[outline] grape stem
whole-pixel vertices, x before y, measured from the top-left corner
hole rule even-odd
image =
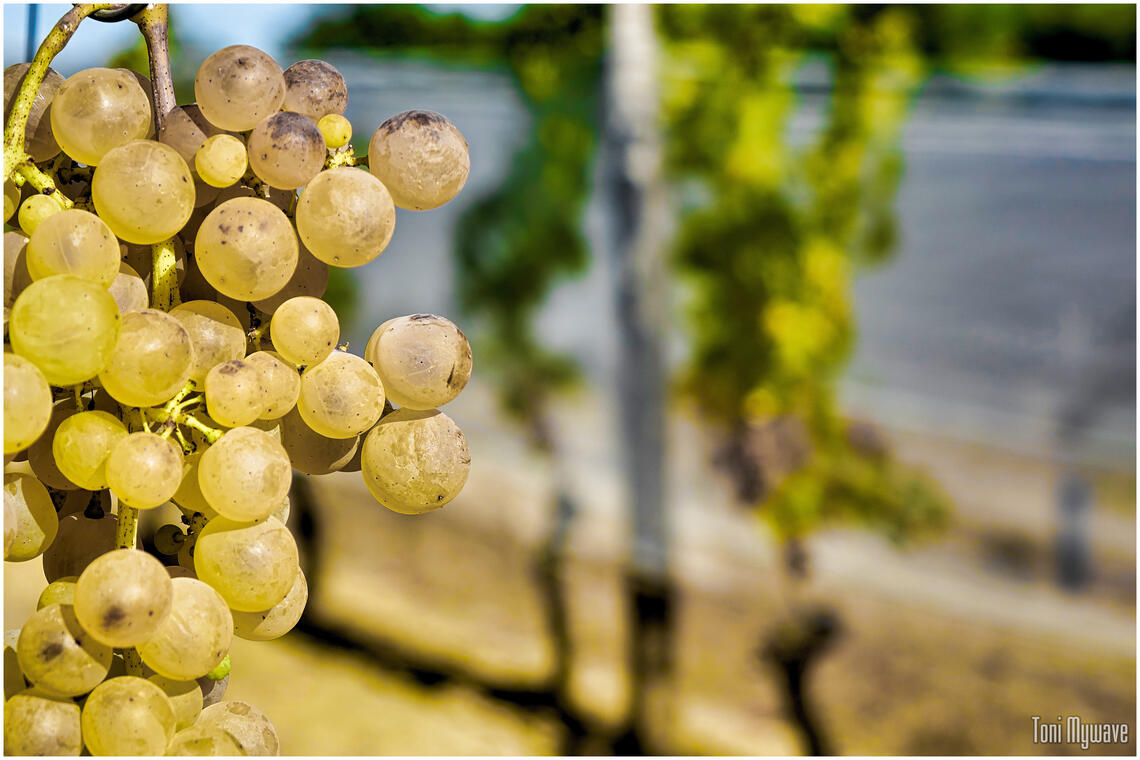
[[[116,547],[122,549],[134,549],[137,543],[138,511],[126,505],[120,501],[116,531]]]
[[[151,306],[162,311],[168,311],[180,303],[177,274],[177,256],[174,249],[173,238],[152,245],[152,283]]]
[[[153,4],[148,6],[133,18],[144,38],[148,52],[150,76],[154,103],[154,115],[155,139],[160,139],[166,116],[176,105],[176,98],[171,73],[169,53],[169,23],[168,6],[164,4]]]
[[[223,430],[212,428],[206,425],[192,415],[183,413],[177,413],[171,417],[178,423],[186,426],[199,432],[206,438],[209,443],[214,443],[224,434]]]

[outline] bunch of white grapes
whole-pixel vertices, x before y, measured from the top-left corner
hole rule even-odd
[[[46,194],[6,181],[4,234],[4,556],[10,562],[42,558],[47,585],[31,618],[5,635],[5,752],[12,754],[278,754],[277,734],[265,715],[244,702],[223,702],[232,636],[261,641],[281,637],[299,621],[308,594],[295,540],[286,524],[293,473],[359,472],[377,502],[399,513],[420,514],[449,503],[463,487],[471,464],[466,440],[454,421],[437,409],[457,397],[473,370],[469,342],[452,321],[426,314],[395,317],[376,328],[361,358],[345,350],[336,312],[322,300],[330,267],[361,267],[379,256],[392,238],[397,208],[426,211],[446,203],[460,191],[470,170],[467,143],[450,121],[434,112],[408,111],[385,121],[372,135],[365,169],[352,155],[345,80],[329,63],[309,59],[283,70],[269,55],[250,46],[231,46],[206,58],[195,79],[195,104],[175,108],[156,124],[150,82],[126,69],[90,68],[65,79],[49,70],[31,108],[24,149],[60,189]],[[135,512],[170,504],[181,510],[182,519],[136,537]],[[29,65],[5,70],[5,113]]]

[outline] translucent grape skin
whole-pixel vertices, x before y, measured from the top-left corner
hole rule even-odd
[[[327,147],[331,149],[339,149],[350,142],[352,134],[352,127],[348,119],[338,114],[326,114],[317,122]]]
[[[128,435],[127,427],[114,416],[102,411],[87,411],[70,416],[63,420],[57,429],[52,444],[52,450],[58,467],[63,476],[80,487],[88,490],[97,491],[107,487],[105,464],[112,447]]]
[[[52,215],[36,227],[29,240],[27,252],[27,265],[32,278],[37,280],[56,274],[73,274],[107,287],[113,283],[119,271],[120,253],[118,241],[108,226],[98,217],[88,211],[72,208]]]
[[[297,265],[292,276],[282,289],[268,298],[255,301],[254,306],[263,313],[272,314],[281,304],[290,299],[299,296],[322,297],[326,291],[329,275],[329,266],[312,255],[304,245],[300,245]]]
[[[190,378],[199,384],[203,383],[209,370],[223,362],[240,359],[245,355],[246,337],[240,321],[230,309],[214,301],[196,300],[183,303],[168,312],[181,323],[188,333],[194,350],[194,358]]]
[[[22,192],[12,181],[6,181],[3,186],[4,190],[4,221],[8,222],[16,212],[20,204]]]
[[[243,749],[236,739],[220,725],[203,725],[200,721],[176,733],[167,751],[167,755],[176,756],[189,755],[198,756],[239,756],[243,754]]]
[[[201,581],[189,578],[172,579],[173,599],[170,614],[149,639],[138,646],[139,653],[144,663],[158,673],[169,678],[183,680],[194,679],[206,675],[218,665],[228,652],[233,635],[233,621],[229,608],[217,591]]]
[[[195,204],[194,179],[187,164],[173,147],[151,140],[135,140],[107,152],[93,174],[91,189],[92,198],[97,214],[119,238],[131,243],[149,245],[163,241],[175,235],[189,220]]]
[[[308,475],[322,475],[339,470],[357,454],[361,442],[359,436],[335,439],[320,435],[314,431],[306,424],[298,411],[294,409],[282,418],[282,444],[289,456],[293,468]]]
[[[406,514],[420,514],[446,505],[463,489],[470,467],[470,456],[466,440],[458,426],[446,415],[436,410],[426,411],[400,409],[385,416],[365,438],[361,457],[362,473],[366,486],[379,503],[395,512]]]
[[[117,275],[108,290],[115,301],[120,314],[146,308],[149,302],[149,297],[147,284],[134,268],[125,262],[120,262]]]
[[[81,715],[83,741],[92,755],[117,755],[150,756],[164,755],[175,731],[176,718],[173,704],[160,687],[146,679],[134,676],[120,676],[109,679],[94,689],[85,702]]]
[[[181,449],[171,440],[149,432],[135,432],[117,442],[111,450],[105,465],[108,486],[123,504],[139,510],[151,509],[162,505],[172,498],[181,482],[183,471],[183,457]]]
[[[287,454],[279,442],[263,431],[249,427],[239,427],[228,431],[204,453],[199,463],[198,478],[203,496],[218,514],[236,521],[249,521],[262,520],[271,515],[288,493],[291,483],[291,469]]]
[[[49,583],[41,593],[37,601],[37,611],[53,604],[60,604],[73,605],[75,585],[77,576],[69,576]]]
[[[200,178],[211,187],[223,188],[234,184],[244,175],[247,165],[246,147],[239,139],[227,134],[219,134],[208,138],[195,155],[195,167]]]
[[[302,190],[296,209],[297,230],[302,242],[314,256],[329,265],[348,268],[367,264],[381,254],[390,242],[395,226],[395,210],[391,195],[383,183],[363,170],[349,167],[339,167],[322,171]]]
[[[196,680],[181,680],[173,679],[157,674],[147,676],[147,680],[159,687],[167,696],[170,700],[175,714],[175,730],[180,731],[192,725],[200,714],[203,707],[203,695],[201,687]]]
[[[29,112],[25,133],[24,150],[37,162],[47,161],[59,153],[60,148],[52,132],[48,110],[53,99],[64,79],[55,71],[49,67],[39,87]],[[17,63],[4,69],[4,114],[8,115],[11,105],[11,99],[19,87],[30,65],[29,63]]]
[[[98,641],[112,647],[135,647],[151,638],[170,612],[173,592],[170,578],[162,564],[150,554],[134,549],[116,549],[93,560],[79,575],[75,592],[75,613],[83,628]]]
[[[341,115],[346,111],[348,99],[347,86],[343,77],[335,67],[322,60],[311,59],[294,63],[286,69],[283,74],[286,85],[286,92],[282,110],[300,113],[317,123],[323,117],[330,114]]]
[[[267,53],[246,45],[234,45],[216,51],[201,64],[194,82],[195,99],[202,113],[211,123],[222,129],[240,132],[252,129],[263,119],[278,110],[284,100],[286,85],[281,68]]]
[[[17,655],[20,669],[33,684],[54,694],[71,697],[87,693],[103,680],[109,669],[112,657],[112,648],[101,643],[89,635],[80,624],[71,606],[54,604],[37,611],[21,627],[17,645]]]
[[[269,609],[282,600],[289,591],[296,577],[298,558],[296,543],[288,528],[274,517],[255,523],[237,522],[221,516],[210,521],[199,535],[193,551],[194,567],[198,577],[218,591],[231,609],[237,611],[254,612]]]
[[[39,226],[50,217],[61,212],[63,207],[49,195],[30,195],[20,205],[17,216],[20,228],[28,235],[32,235]]]
[[[265,641],[279,638],[289,632],[301,618],[308,598],[307,582],[303,572],[299,568],[291,589],[283,599],[271,608],[258,612],[233,612],[234,635],[244,639],[255,641]]]
[[[298,256],[297,237],[289,220],[279,208],[262,199],[241,197],[228,200],[215,208],[204,220],[197,234],[194,247],[195,259],[205,279],[220,293],[240,301],[260,300],[272,296],[287,284],[297,264]]]
[[[411,210],[430,210],[443,205],[455,197],[465,184],[470,168],[470,160],[467,142],[459,131],[446,117],[430,111],[413,110],[400,113],[383,122],[374,133],[368,146],[369,171],[384,183],[398,207]]]
[[[335,310],[321,299],[307,296],[299,296],[284,302],[276,310],[271,321],[270,336],[276,350],[284,358],[296,366],[305,366],[321,362],[333,351],[340,337],[340,326]]]
[[[265,377],[258,367],[241,360],[230,360],[214,366],[205,376],[205,397],[208,411],[211,417],[224,426],[234,428],[247,425],[257,419],[264,410],[268,391],[264,383]]]
[[[78,486],[70,481],[60,472],[52,451],[55,432],[64,420],[78,412],[73,399],[63,399],[53,405],[50,419],[44,432],[27,450],[28,463],[36,477],[47,486],[56,490],[71,491],[78,490]]]
[[[125,71],[105,68],[91,68],[76,73],[61,84],[51,103],[50,116],[53,135],[64,152],[78,162],[92,166],[98,165],[109,151],[135,140],[145,138],[152,125],[153,114],[148,97],[133,75]]]
[[[22,357],[11,353],[4,353],[4,454],[14,454],[30,446],[47,428],[52,412],[51,390],[43,374],[33,363]]]
[[[80,721],[80,708],[73,700],[53,695],[41,689],[28,689],[13,696],[4,703],[4,751],[6,755],[67,755],[78,756],[82,748]]]
[[[431,314],[418,314],[389,320],[376,329],[366,346],[364,358],[375,368],[383,383],[387,398],[395,405],[420,410],[434,409],[452,401],[463,389],[469,380],[473,363],[470,345],[465,335],[450,320]]]
[[[263,383],[266,392],[264,408],[257,419],[272,420],[280,419],[294,408],[299,397],[301,383],[299,373],[278,354],[271,351],[258,351],[248,355],[244,361],[255,367],[262,373]]]
[[[282,111],[266,117],[250,133],[247,144],[250,167],[256,176],[269,185],[278,189],[291,190],[302,187],[315,177],[323,168],[327,153],[323,135],[313,120],[301,114],[288,111]]]
[[[179,321],[167,313],[153,309],[145,309],[124,314],[119,337],[109,361],[99,376],[104,388],[114,399],[128,406],[147,407],[164,403],[176,394],[189,380],[194,361],[194,353],[189,334]]]
[[[237,741],[242,753],[249,756],[275,756],[279,754],[279,741],[275,728],[265,715],[248,703],[235,700],[233,701],[219,702],[203,709],[199,722],[204,726],[220,726]]]
[[[6,510],[10,508],[13,514],[15,533],[11,546],[5,548],[5,561],[20,562],[27,561],[39,556],[50,546],[58,531],[59,520],[52,501],[46,489],[34,476],[16,472],[6,472],[4,476],[4,501]]]
[[[209,505],[202,494],[198,478],[199,463],[206,449],[199,449],[185,457],[183,478],[173,498],[174,502],[182,508],[201,513],[209,520],[218,515]]]
[[[305,423],[314,431],[329,438],[351,438],[371,428],[381,416],[385,398],[382,384],[374,369],[362,359],[346,352],[334,351],[320,363],[308,367],[301,375],[301,392],[298,402],[298,409]]]

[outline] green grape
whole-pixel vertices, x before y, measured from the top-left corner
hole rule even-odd
[[[224,362],[244,358],[246,346],[246,335],[237,317],[231,310],[216,302],[205,300],[186,301],[168,312],[181,323],[188,333],[194,350],[194,361],[189,378],[201,385],[210,369]]]
[[[117,755],[150,756],[164,755],[174,735],[176,720],[174,707],[170,699],[159,686],[143,678],[132,676],[121,676],[110,679],[96,687],[87,698],[81,714],[81,724],[84,743],[92,755]]]
[[[179,486],[183,473],[183,456],[180,447],[171,440],[149,432],[135,432],[118,441],[111,450],[105,464],[108,487],[124,505],[137,509],[151,509],[162,505],[172,498]]]
[[[328,114],[320,118],[317,124],[327,148],[337,150],[350,142],[352,135],[352,129],[351,122],[340,114]]]
[[[35,194],[27,197],[19,207],[18,216],[19,227],[30,237],[42,223],[52,216],[59,213],[63,210],[61,205],[49,195]]]
[[[297,407],[306,424],[318,434],[332,438],[351,438],[369,429],[379,418],[383,409],[385,397],[382,384],[374,369],[364,360],[349,353],[335,351],[320,363],[308,367],[301,375],[301,391]]]
[[[174,502],[179,506],[194,512],[201,512],[208,520],[218,515],[209,505],[202,493],[199,483],[198,471],[201,458],[205,452],[204,448],[200,449],[184,457],[184,467],[182,480],[173,498]]]
[[[149,300],[147,284],[131,266],[125,262],[120,262],[116,277],[108,289],[116,303],[120,314],[144,309],[148,306]]]
[[[299,296],[321,297],[326,291],[329,275],[329,265],[314,257],[302,243],[299,247],[299,256],[297,265],[290,279],[280,291],[266,299],[254,301],[254,306],[263,313],[272,314],[281,304],[290,299]]]
[[[193,550],[194,567],[199,579],[217,590],[232,610],[252,612],[271,608],[283,599],[292,587],[298,567],[298,555],[295,540],[285,525],[272,517],[256,523],[237,522],[221,516],[210,521],[199,535]]]
[[[426,314],[418,314],[389,320],[376,329],[366,347],[364,357],[375,368],[383,383],[387,398],[395,405],[420,410],[435,409],[453,400],[464,389],[472,370],[472,354],[467,338],[454,324],[445,318]]]
[[[388,189],[396,206],[411,210],[427,210],[437,208],[454,198],[465,184],[470,168],[468,145],[460,131],[445,117],[437,113],[421,110],[413,110],[400,113],[382,123],[372,136],[368,147],[369,169]]]
[[[60,86],[64,81],[63,77],[49,67],[38,89],[30,109],[25,132],[24,149],[33,160],[39,162],[46,161],[56,156],[60,150],[52,131],[48,110]],[[4,69],[4,113],[9,114],[12,98],[20,86],[29,67],[30,63],[17,63]]]
[[[283,302],[275,311],[271,321],[270,336],[276,350],[287,361],[297,366],[317,364],[326,358],[334,349],[340,336],[340,326],[335,310],[321,299],[308,296],[299,296]]]
[[[286,90],[284,101],[281,107],[283,111],[292,111],[306,116],[315,122],[330,114],[340,115],[345,112],[348,100],[347,86],[343,77],[335,67],[325,61],[309,59],[295,63],[283,71]]]
[[[41,593],[38,599],[36,609],[42,609],[53,604],[74,605],[74,594],[77,576],[68,576],[49,583]]]
[[[20,188],[10,181],[4,181],[4,220],[6,224],[16,212],[20,204],[22,194]]]
[[[99,490],[107,487],[105,464],[112,448],[128,434],[126,426],[114,416],[102,411],[88,411],[75,414],[62,421],[56,431],[52,445],[53,453],[58,467],[63,476],[77,485],[88,490]]]
[[[199,722],[204,726],[217,726],[222,728],[236,740],[241,750],[241,754],[249,756],[275,756],[279,754],[279,742],[275,728],[263,713],[247,703],[236,701],[219,702],[203,709]]]
[[[200,722],[176,733],[166,753],[172,756],[238,756],[243,754],[242,749],[237,740],[222,727],[218,725],[202,726]]]
[[[33,473],[47,486],[56,490],[75,491],[79,487],[64,476],[59,470],[52,451],[54,438],[59,425],[67,418],[77,413],[76,407],[73,399],[63,399],[53,405],[49,421],[45,430],[27,450],[28,462]]]
[[[50,546],[58,531],[59,521],[54,505],[45,487],[34,476],[16,472],[4,473],[4,500],[6,512],[9,508],[13,511],[15,534],[11,548],[6,548],[4,560],[14,562],[23,562],[39,556]]]
[[[38,755],[79,756],[82,749],[79,706],[72,699],[52,695],[42,689],[28,689],[13,696],[4,703],[4,751],[6,755]]]
[[[147,680],[159,687],[167,696],[170,700],[175,714],[175,730],[180,731],[189,727],[194,724],[200,714],[203,707],[203,695],[201,687],[196,680],[176,680],[157,674],[147,676]]]
[[[160,675],[180,680],[193,679],[203,676],[215,668],[228,653],[233,635],[233,623],[230,611],[217,591],[201,581],[189,578],[178,578],[171,581],[173,588],[173,600],[170,614],[149,639],[138,646],[138,651],[144,663]]]
[[[117,236],[130,243],[150,245],[174,236],[188,221],[194,208],[195,194],[193,178],[187,164],[176,150],[165,144],[149,140],[136,140],[107,152],[93,174],[91,192],[96,212]]]
[[[245,145],[237,138],[227,134],[219,134],[206,139],[202,146],[196,153],[194,161],[197,172],[202,181],[211,186],[218,188],[229,187],[241,179],[247,169],[247,158]]]
[[[257,419],[265,409],[267,391],[263,372],[256,366],[240,360],[230,360],[214,366],[208,373],[205,380],[205,399],[210,416],[224,426],[234,428],[247,425]]]
[[[308,597],[307,581],[302,571],[298,569],[296,577],[291,588],[284,598],[271,608],[258,612],[233,612],[234,634],[243,639],[255,641],[265,641],[279,638],[289,632],[295,626],[302,616]]]
[[[52,414],[52,400],[50,388],[43,374],[34,364],[23,357],[10,353],[4,353],[4,454],[15,454],[33,444],[46,430]]]
[[[186,534],[180,526],[169,523],[161,526],[156,530],[153,539],[156,550],[161,553],[168,556],[175,556],[186,539]],[[168,572],[171,568],[168,565]]]
[[[297,237],[289,220],[279,208],[261,198],[238,198],[228,200],[216,207],[204,220],[195,240],[195,259],[205,279],[220,293],[234,299],[244,301],[265,299],[276,293],[289,281],[297,264],[298,254]]]
[[[258,351],[248,355],[244,362],[255,367],[262,373],[262,384],[265,390],[264,409],[258,417],[262,420],[274,420],[282,417],[295,407],[300,391],[300,374],[277,353],[269,351]]]
[[[139,645],[153,636],[170,613],[172,600],[172,582],[163,565],[151,555],[135,549],[115,549],[93,560],[78,577],[75,592],[75,613],[84,629],[98,641],[113,647],[129,647]]]
[[[97,641],[81,626],[72,607],[68,605],[55,604],[37,611],[31,615],[20,630],[17,646],[17,656],[20,669],[35,686],[63,696],[79,696],[91,690],[107,676],[112,657],[112,648]]]
[[[322,475],[339,470],[357,454],[361,442],[359,435],[347,438],[329,438],[313,431],[304,421],[298,411],[294,409],[283,418],[281,443],[288,454],[293,468],[308,475]]]
[[[254,174],[267,184],[278,189],[293,190],[306,184],[323,169],[327,153],[323,135],[313,120],[299,113],[284,111],[265,117],[251,132],[248,139],[249,165]]]
[[[145,138],[152,126],[153,114],[148,97],[133,75],[121,70],[102,68],[91,68],[76,73],[60,85],[51,103],[50,118],[53,135],[64,152],[78,162],[92,166],[100,164],[108,152],[135,140]]]
[[[357,267],[374,260],[387,246],[391,239],[395,224],[395,212],[391,196],[382,182],[363,170],[349,167],[340,167],[321,172],[302,190],[296,209],[297,230],[302,242],[314,256],[329,265],[341,267]]]
[[[247,45],[234,45],[219,50],[208,57],[199,67],[194,84],[195,98],[202,114],[213,124],[222,129],[240,132],[250,130],[265,117],[277,111],[285,98],[285,81],[280,66],[265,52]]]
[[[38,280],[55,274],[72,274],[108,287],[113,283],[119,270],[120,260],[119,244],[111,229],[98,217],[88,211],[72,208],[52,215],[36,227],[29,240],[27,251],[27,267],[33,279]]]
[[[208,502],[219,515],[238,521],[262,520],[271,515],[288,492],[291,484],[291,468],[287,454],[279,442],[263,431],[249,427],[238,427],[228,431],[204,453],[199,463],[198,478],[202,493]]]
[[[9,699],[14,695],[24,690],[30,686],[19,666],[17,651],[17,646],[20,629],[7,629],[4,634],[4,653],[3,664],[4,686],[4,696],[5,700]]]
[[[361,456],[362,473],[366,486],[379,503],[395,512],[406,514],[418,514],[444,506],[459,493],[466,481],[470,467],[470,456],[466,440],[462,432],[448,416],[436,410],[424,411],[400,409],[385,416],[365,438]]]
[[[99,518],[91,518],[80,512],[61,517],[56,538],[44,553],[43,558],[44,576],[49,583],[64,578],[80,575],[93,560],[116,548],[117,517],[111,513]]]
[[[124,405],[142,407],[158,405],[167,401],[183,388],[189,379],[194,360],[193,348],[187,331],[177,319],[164,312],[152,309],[124,313],[118,341],[109,362],[99,376],[105,390],[115,399]]]

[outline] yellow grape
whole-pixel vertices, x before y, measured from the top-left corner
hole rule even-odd
[[[230,187],[244,175],[247,165],[247,157],[245,145],[237,138],[227,134],[219,134],[206,139],[195,155],[195,167],[200,178],[208,185],[218,188]]]
[[[172,498],[181,482],[183,471],[183,457],[181,449],[171,440],[149,432],[135,432],[118,441],[111,450],[105,464],[108,487],[117,496],[121,503],[136,509],[151,509],[162,505]]]
[[[267,394],[263,374],[258,367],[241,360],[230,360],[214,366],[207,374],[204,385],[207,409],[211,417],[224,426],[234,428],[247,425],[257,419],[265,409]]]
[[[64,81],[63,77],[49,67],[31,105],[25,131],[24,150],[37,162],[47,161],[59,154],[60,148],[53,135],[48,110],[60,86]],[[4,71],[4,113],[9,114],[12,98],[22,82],[30,64],[25,62],[6,67]]]
[[[299,397],[301,384],[299,372],[276,353],[269,351],[257,351],[246,356],[245,363],[255,366],[261,371],[263,378],[262,384],[266,392],[264,409],[258,417],[262,420],[275,420],[281,418],[294,408]]]
[[[392,198],[384,184],[366,171],[350,167],[338,167],[321,172],[302,190],[296,209],[297,230],[302,242],[314,256],[329,265],[348,268],[366,264],[375,259],[386,248],[392,237],[396,220]]]
[[[275,728],[263,713],[247,703],[236,700],[216,703],[203,709],[199,722],[205,728],[211,726],[221,727],[236,740],[243,753],[250,756],[275,756],[279,754],[279,741]]]
[[[12,353],[4,353],[4,454],[15,454],[33,444],[47,428],[52,412],[51,390],[43,374],[34,364],[23,357]]]
[[[49,195],[34,194],[27,197],[20,205],[17,218],[20,228],[30,237],[42,223],[52,216],[59,213],[63,210],[61,205]]]
[[[232,610],[254,612],[271,608],[283,599],[292,587],[298,568],[298,555],[295,540],[286,526],[273,516],[257,523],[237,522],[220,516],[210,521],[199,535],[193,550],[193,564],[198,578],[218,591]]]
[[[103,680],[109,670],[112,658],[112,648],[99,642],[84,630],[70,605],[54,604],[37,611],[21,627],[17,645],[17,656],[20,669],[34,685],[63,696],[77,696],[87,693]]]
[[[270,327],[270,337],[277,352],[286,360],[297,366],[318,364],[333,351],[340,337],[340,325],[335,311],[323,299],[307,296],[299,296],[283,302],[273,314]]]
[[[234,45],[219,50],[208,57],[199,67],[194,83],[195,99],[202,113],[211,123],[222,129],[240,132],[250,130],[266,117],[279,110],[285,96],[285,81],[280,66],[265,52],[247,45]]]
[[[285,190],[294,190],[308,183],[323,168],[327,153],[323,135],[313,120],[301,114],[287,111],[282,111],[266,117],[251,132],[248,139],[249,165],[256,176],[272,187]]]
[[[348,98],[347,86],[343,77],[331,64],[321,60],[309,59],[292,64],[283,73],[287,89],[281,110],[301,113],[316,122],[328,114],[341,115],[346,110]]]
[[[139,645],[153,636],[170,613],[173,592],[170,578],[162,564],[150,554],[134,549],[116,549],[94,559],[79,575],[75,591],[75,613],[83,628],[98,641],[112,647],[130,647]]]
[[[92,166],[98,165],[109,151],[135,140],[145,138],[152,127],[153,113],[148,97],[132,74],[121,69],[91,68],[76,73],[60,85],[51,104],[50,117],[53,135],[64,152],[78,162]]]
[[[107,287],[113,283],[119,271],[120,261],[119,243],[109,227],[98,217],[87,211],[73,208],[55,213],[37,226],[29,239],[27,251],[27,265],[32,278],[36,280],[56,274],[73,274]]]
[[[236,197],[220,204],[204,220],[197,234],[194,249],[196,262],[203,276],[220,293],[240,301],[260,300],[276,294],[290,280],[298,260],[297,237],[289,220],[281,210],[270,202],[257,198]]]
[[[81,716],[83,740],[92,755],[164,756],[174,735],[176,720],[173,704],[160,687],[146,679],[134,676],[120,676],[108,680],[94,689],[85,702]]]
[[[14,562],[23,562],[39,556],[51,545],[58,531],[59,521],[54,505],[45,487],[34,476],[16,472],[4,473],[4,502],[6,512],[11,511],[12,523],[15,532],[10,546],[6,546],[4,560]]]
[[[209,370],[223,362],[242,358],[245,354],[246,336],[241,324],[236,315],[223,305],[213,301],[197,300],[183,303],[168,312],[182,324],[187,331],[194,349],[194,361],[189,378],[199,384],[203,383]]]
[[[269,609],[256,612],[232,612],[234,634],[243,639],[255,641],[264,641],[276,639],[289,632],[301,618],[308,598],[307,582],[303,572],[299,568],[291,589],[282,600]]]
[[[121,314],[146,308],[149,302],[149,295],[146,283],[136,270],[124,261],[119,264],[118,273],[108,289],[114,299]]]
[[[281,444],[266,432],[250,427],[238,427],[228,431],[206,450],[199,462],[198,477],[202,493],[208,503],[218,514],[233,520],[248,521],[262,520],[272,514],[286,496],[291,485],[292,471],[287,454]]]
[[[470,456],[466,440],[462,432],[448,416],[436,410],[424,411],[400,409],[383,418],[366,436],[361,453],[362,472],[366,486],[380,504],[398,513],[417,514],[436,509],[448,503],[459,493],[466,481],[470,467]]]
[[[40,689],[27,689],[9,698],[4,705],[4,750],[6,755],[34,756],[53,755],[80,755],[82,748],[80,721],[80,707],[71,699],[55,695]]]
[[[233,620],[229,609],[219,593],[205,583],[191,578],[176,578],[171,581],[173,592],[171,612],[149,639],[139,645],[138,651],[144,663],[158,673],[169,678],[185,680],[204,676],[216,667],[228,653],[233,635]]]
[[[453,400],[464,388],[471,374],[473,359],[468,340],[458,327],[445,318],[428,314],[417,314],[389,320],[376,329],[366,347],[364,357],[375,368],[383,383],[387,398],[395,405],[420,410],[435,409]]]
[[[275,294],[266,299],[254,301],[254,306],[263,313],[272,314],[281,304],[290,299],[299,296],[322,297],[326,291],[329,275],[329,266],[312,255],[302,243],[299,247],[299,256],[297,265],[289,281]]]
[[[352,126],[348,119],[339,114],[326,114],[317,122],[327,147],[334,150],[340,148],[349,143],[352,135]]]
[[[200,714],[203,707],[203,690],[196,680],[180,680],[168,678],[158,674],[147,676],[147,680],[159,687],[167,696],[170,700],[175,714],[175,730],[180,731],[189,727],[194,723]]]
[[[198,450],[188,455],[184,459],[183,475],[180,485],[173,498],[174,502],[179,506],[194,512],[201,512],[208,520],[218,515],[209,505],[202,493],[199,482],[198,473],[200,461],[206,449],[200,448]]]
[[[470,161],[467,142],[459,131],[446,117],[430,111],[413,110],[400,113],[381,124],[370,140],[368,151],[369,171],[384,183],[398,207],[413,210],[427,210],[437,208],[454,198],[465,184],[470,168]]]
[[[69,416],[60,423],[53,439],[52,450],[60,472],[70,481],[87,490],[100,490],[107,487],[105,464],[112,448],[122,439],[127,437],[128,431],[124,423],[104,411],[86,411]]]
[[[59,604],[74,605],[74,593],[77,576],[69,576],[50,582],[41,593],[37,601],[36,610],[42,609],[53,604]]]
[[[22,194],[20,188],[10,181],[4,181],[4,221],[7,223],[16,212],[20,204]]]
[[[195,204],[194,181],[188,166],[176,150],[165,144],[150,140],[136,140],[108,152],[94,172],[91,189],[93,203],[99,216],[119,238],[131,243],[149,245],[163,241],[175,235],[189,220]]]
[[[351,438],[371,428],[381,416],[385,398],[382,384],[374,369],[362,359],[346,352],[335,351],[320,363],[308,367],[301,375],[301,392],[298,402],[298,409],[307,426],[321,435],[332,438]]]
[[[146,407],[161,404],[175,395],[189,380],[194,360],[194,353],[189,334],[179,321],[167,313],[153,309],[145,309],[123,314],[122,327],[111,358],[99,377],[106,391],[116,400],[128,406]]]

